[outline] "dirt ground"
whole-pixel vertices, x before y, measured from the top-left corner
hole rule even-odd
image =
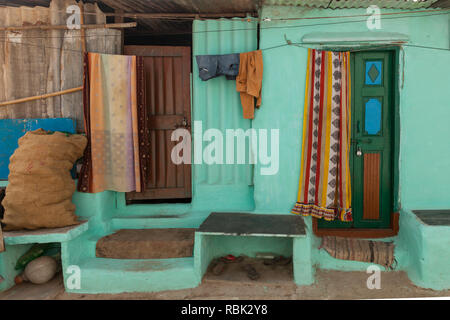
[[[159,299],[166,300],[225,300],[239,300],[243,299],[250,300],[254,299],[261,300],[272,300],[332,299],[365,299],[398,298],[441,297],[450,297],[450,290],[440,291],[418,288],[412,284],[404,272],[387,272],[381,274],[381,289],[368,289],[366,283],[369,275],[364,272],[346,272],[318,270],[316,274],[316,281],[314,285],[297,287],[292,282],[281,279],[279,281],[265,282],[262,278],[256,281],[238,279],[239,281],[231,279],[220,280],[205,277],[199,287],[190,289],[152,293],[93,294],[73,294],[65,292],[61,276],[57,277],[44,285],[35,285],[27,283],[22,284],[0,294],[0,300],[20,299],[43,300],[88,300],[133,299],[137,300],[148,299],[155,300]]]

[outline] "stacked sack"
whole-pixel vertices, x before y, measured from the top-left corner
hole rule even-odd
[[[80,135],[73,135],[60,132],[48,132],[42,129],[28,132],[19,140],[19,146],[10,158],[8,184],[6,188],[6,195],[2,203],[5,210],[3,222],[5,225],[4,230],[12,230],[62,227],[78,224],[75,212],[75,206],[71,200],[76,188],[75,183],[71,176],[70,172],[75,161],[81,157],[87,144],[87,137]]]

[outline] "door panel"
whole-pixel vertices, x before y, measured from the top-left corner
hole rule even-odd
[[[171,160],[171,150],[178,142],[171,141],[171,134],[176,128],[183,127],[190,131],[191,114],[190,99],[190,74],[191,70],[190,47],[133,46],[124,46],[125,54],[144,56],[145,98],[147,110],[149,116],[148,121],[150,132],[151,155],[150,153],[151,168],[150,177],[145,191],[140,193],[132,192],[126,194],[126,200],[141,200],[191,198],[191,164],[185,164],[175,165]]]
[[[353,177],[354,185],[353,191],[354,228],[388,228],[390,224],[390,217],[392,212],[393,174],[393,126],[394,120],[392,92],[393,86],[393,53],[388,51],[355,53],[355,69],[354,118],[356,122],[356,126],[353,137]]]
[[[350,157],[350,163],[352,183],[352,198],[353,222],[348,223],[337,221],[328,222],[318,219],[318,228],[360,228],[369,229],[388,228],[390,224],[390,218],[393,211],[393,148],[394,132],[393,79],[394,51],[368,51],[353,53],[351,57],[352,87],[352,131]]]
[[[380,217],[380,153],[364,153],[364,173],[363,200],[363,220],[378,220]]]

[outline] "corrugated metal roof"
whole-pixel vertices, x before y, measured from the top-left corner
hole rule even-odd
[[[83,2],[97,2],[102,9],[113,9],[114,11],[121,10],[125,13],[222,13],[245,13],[256,14],[258,5],[261,0],[164,0],[83,0]],[[137,18],[138,30],[150,33],[174,33],[185,32],[190,33],[192,28],[192,21],[189,19],[182,19],[178,20],[172,19],[163,19]],[[36,5],[49,7],[50,0],[8,0],[6,6],[18,6],[22,5],[32,7]]]
[[[263,0],[263,5],[271,5],[294,6],[302,6],[334,9],[343,8],[366,8],[372,5],[376,5],[382,8],[410,9],[427,8],[439,1],[437,0],[416,0],[418,1],[410,0]]]
[[[0,0],[0,6],[8,6],[15,7],[22,6],[33,7],[38,6],[49,7],[50,5],[51,0],[4,0]],[[101,1],[91,0],[83,0],[84,3],[90,3],[99,2]]]
[[[450,0],[438,0],[437,2],[433,3],[431,7],[438,8],[450,8]]]
[[[116,10],[122,10],[126,13],[236,13],[241,12],[255,13],[257,9],[256,5],[257,1],[253,0],[229,0],[225,1],[221,0],[169,0],[154,0],[150,1],[144,0],[99,0],[99,1]],[[190,32],[192,22],[188,20],[168,20],[148,19],[140,18],[138,21],[139,26],[148,30],[154,30],[160,32],[169,32],[186,31]]]
[[[339,0],[224,0],[119,0],[83,0],[83,2],[97,2],[102,10],[110,12],[115,11],[122,11],[126,13],[236,13],[249,13],[255,15],[259,7],[265,5],[301,6],[336,9],[341,8],[365,8],[371,5],[376,5],[382,8],[415,9],[432,7],[437,8],[445,8],[450,6],[450,0]],[[192,29],[192,21],[189,19],[161,19],[137,18],[138,29],[131,32],[136,35],[149,34],[156,35],[181,34],[190,33]],[[37,5],[48,6],[51,0],[8,0],[6,5],[11,6],[25,5],[28,6],[35,6]]]
[[[0,6],[10,6],[14,7],[19,6],[41,6],[48,7],[50,4],[50,0],[7,0],[9,1],[0,2]]]

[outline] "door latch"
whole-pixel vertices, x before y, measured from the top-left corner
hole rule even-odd
[[[361,157],[362,155],[362,151],[360,147],[359,146],[357,147],[356,156]]]
[[[188,128],[191,126],[188,123],[187,119],[188,118],[184,117],[181,123],[182,124],[177,124],[175,125],[175,129],[182,128]]]

